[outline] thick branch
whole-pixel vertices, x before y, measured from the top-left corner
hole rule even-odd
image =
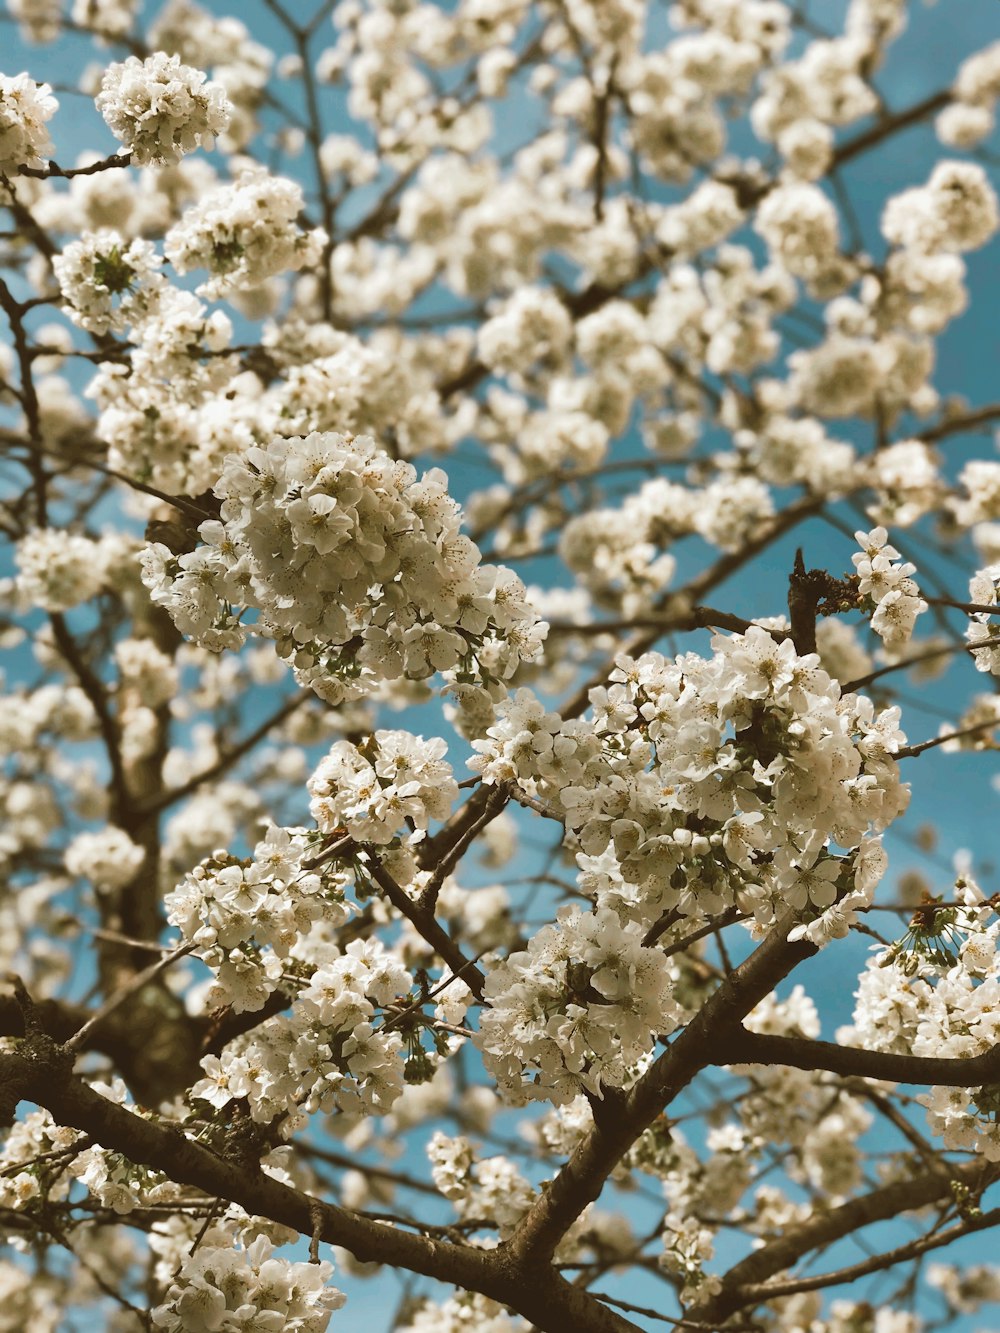
[[[390,1265],[484,1294],[518,1311],[544,1333],[563,1333],[569,1327],[584,1333],[638,1333],[637,1327],[552,1272],[531,1282],[514,1261],[506,1245],[490,1251],[419,1236],[360,1216],[296,1190],[247,1165],[246,1161],[229,1162],[184,1136],[178,1129],[144,1118],[103,1097],[69,1074],[62,1050],[38,1048],[0,1056],[0,1084],[8,1107],[24,1099],[48,1109],[59,1123],[79,1130],[102,1146],[165,1174],[173,1181],[239,1204],[251,1214],[265,1216],[321,1241],[345,1247],[359,1260]]]
[[[759,1034],[741,1028],[718,1039],[712,1053],[712,1064],[754,1064],[783,1065],[806,1070],[822,1070],[847,1076],[857,1076],[902,1083],[962,1087],[979,1087],[1000,1081],[1000,1045],[979,1056],[966,1058],[926,1057],[872,1051],[802,1038]]]

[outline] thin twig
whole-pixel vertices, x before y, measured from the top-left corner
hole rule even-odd
[[[195,947],[194,942],[187,942],[163,956],[134,976],[130,981],[113,993],[105,1003],[65,1044],[66,1049],[71,1051],[80,1049],[97,1027],[134,995],[179,959],[191,953]]]
[[[985,730],[994,729],[1000,726],[1000,720],[992,718],[959,730],[953,731],[911,746],[902,747],[894,754],[897,759],[915,757],[931,749],[953,740],[980,733]]]

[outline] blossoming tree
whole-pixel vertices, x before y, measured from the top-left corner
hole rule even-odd
[[[174,0],[140,25],[136,0],[7,0],[4,54],[30,43],[34,72],[0,74],[1,522],[11,550],[0,619],[9,665],[2,707],[0,1153],[0,1329],[219,1330],[323,1330],[344,1300],[333,1271],[383,1284],[386,1328],[611,1333],[664,1326],[816,1333],[921,1333],[1000,1298],[1000,1266],[952,1262],[957,1242],[1000,1221],[986,1192],[1000,1180],[1000,898],[973,874],[890,877],[882,841],[907,828],[910,765],[995,749],[1000,728],[1000,464],[981,446],[1000,404],[958,401],[935,376],[935,340],[968,304],[965,259],[1000,228],[988,143],[1000,90],[1000,42],[975,51],[920,100],[895,103],[881,85],[908,17],[905,0],[850,0],[838,32],[776,0],[475,0],[264,1],[238,19]],[[869,224],[855,212],[844,172],[917,124],[935,126],[939,153]],[[854,1021],[821,1039],[817,963],[840,949],[856,969]],[[947,670],[948,716],[937,735],[902,714],[912,688]],[[95,150],[74,161],[82,106]],[[757,569],[796,545],[780,580]],[[858,937],[873,947],[857,981]]]

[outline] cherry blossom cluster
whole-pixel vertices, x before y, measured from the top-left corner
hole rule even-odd
[[[129,295],[123,295],[121,310],[128,301],[128,315],[141,314],[141,323],[132,330],[131,366],[108,362],[96,375],[89,389],[99,407],[97,431],[108,448],[109,465],[128,476],[146,480],[169,494],[200,494],[216,483],[229,453],[246,449],[256,438],[251,428],[250,403],[258,400],[248,391],[246,400],[234,401],[222,397],[223,386],[231,382],[231,369],[222,355],[232,336],[232,322],[222,310],[210,311],[195,295],[164,284],[158,289],[156,301],[137,310]],[[92,300],[108,304],[100,289],[95,296],[85,271],[84,305]],[[191,349],[198,348],[207,360],[192,359]]]
[[[949,506],[956,522],[964,528],[972,527],[975,535],[977,525],[983,525],[978,530],[988,543],[989,535],[988,522],[1000,516],[1000,463],[990,459],[971,459],[962,469],[958,479],[962,489],[961,493],[949,497]]]
[[[34,1164],[39,1156],[48,1155],[55,1161],[63,1154],[70,1159],[79,1137],[75,1131],[58,1125],[48,1111],[40,1108],[29,1113],[16,1123],[5,1137],[0,1158],[0,1200],[4,1207],[21,1210],[30,1209],[36,1200],[60,1201],[68,1196],[73,1178],[63,1171],[40,1172]]]
[[[309,779],[310,812],[322,834],[346,834],[359,842],[387,844],[406,828],[426,831],[430,820],[446,820],[458,795],[458,786],[444,757],[447,746],[441,737],[427,741],[404,731],[376,731],[370,743],[361,748],[347,741],[337,741]]]
[[[262,340],[268,358],[281,372],[265,386],[261,376],[242,369],[235,355],[223,355],[231,343],[232,321],[220,308],[210,312],[194,294],[167,285],[132,334],[131,367],[110,361],[96,374],[89,391],[99,404],[98,435],[109,447],[110,466],[173,494],[199,494],[212,488],[223,471],[226,457],[279,436],[304,436],[314,431],[363,432],[393,440],[396,455],[443,450],[468,423],[468,411],[445,417],[432,384],[440,360],[448,361],[447,349],[422,343],[419,351],[392,341],[371,343],[322,323],[308,326],[295,319],[265,327]]]
[[[695,1217],[684,1217],[676,1213],[669,1213],[665,1219],[663,1237],[664,1250],[660,1258],[660,1266],[668,1273],[676,1276],[682,1284],[682,1299],[689,1302],[696,1298],[703,1298],[714,1293],[721,1285],[719,1279],[705,1274],[703,1264],[714,1256],[714,1233]]]
[[[916,617],[927,609],[927,604],[919,595],[919,588],[910,576],[917,571],[911,563],[899,563],[899,552],[889,543],[886,528],[878,527],[867,533],[858,531],[855,536],[863,550],[851,556],[859,580],[858,593],[872,606],[871,625],[889,651],[895,652],[904,647],[911,637]]]
[[[838,1040],[843,1044],[904,1054],[966,1058],[991,1052],[1000,1040],[1000,962],[996,953],[1000,929],[993,904],[986,900],[979,886],[966,874],[957,881],[954,904],[931,901],[917,908],[906,936],[890,950],[876,951],[860,979],[852,1026],[839,1030]],[[916,1099],[927,1108],[930,1132],[942,1138],[946,1148],[976,1151],[992,1162],[1000,1161],[1000,1100],[995,1087],[975,1088],[936,1086]]]
[[[960,67],[952,88],[954,100],[940,112],[936,121],[937,133],[942,142],[957,148],[968,149],[974,147],[990,134],[994,127],[996,102],[1000,99],[1000,42],[995,42],[965,60]]]
[[[64,612],[93,597],[101,588],[106,580],[111,552],[103,543],[74,532],[61,532],[53,528],[32,529],[17,545],[16,558],[18,572],[13,583],[17,596],[26,606],[37,606],[51,612]]]
[[[116,37],[120,38],[129,32],[139,7],[138,0],[74,0],[71,11],[71,19],[83,29],[90,29],[101,39]]]
[[[756,211],[755,228],[765,240],[772,255],[788,273],[805,280],[821,283],[830,267],[839,265],[839,231],[836,207],[817,186],[802,182],[793,182],[770,191]]]
[[[940,504],[944,488],[939,472],[939,460],[925,442],[913,438],[888,446],[871,457],[871,481],[877,492],[877,499],[867,507],[869,514],[881,524],[908,527]]]
[[[467,1333],[471,1328],[480,1333],[524,1333],[529,1327],[524,1320],[510,1314],[505,1308],[488,1297],[472,1292],[463,1292],[440,1303],[424,1300],[405,1324],[399,1325],[399,1333]]]
[[[567,523],[560,537],[559,554],[600,605],[612,606],[629,616],[651,609],[659,596],[671,584],[676,568],[676,557],[666,549],[680,537],[696,532],[708,542],[726,551],[737,551],[775,512],[770,488],[756,477],[735,474],[721,477],[703,489],[679,485],[661,477],[644,483],[617,509],[600,509]]]
[[[160,543],[146,548],[142,575],[155,603],[167,608],[181,632],[214,649],[239,646],[251,632],[273,639],[302,682],[333,703],[358,696],[378,680],[424,679],[439,671],[453,671],[459,680],[501,681],[537,652],[544,630],[529,606],[521,580],[507,570],[481,565],[477,546],[460,531],[461,510],[448,494],[445,474],[436,468],[419,478],[414,468],[381,452],[371,438],[316,432],[304,438],[283,439],[229,457],[214,492],[222,500],[221,521],[207,521],[198,529],[205,545],[178,557]],[[241,622],[247,608],[258,612],[251,628]]]
[[[223,851],[196,866],[164,900],[169,922],[180,929],[184,942],[190,942],[215,974],[213,997],[217,1003],[231,1003],[237,1012],[259,1009],[282,978],[284,961],[295,943],[318,920],[331,930],[350,916],[343,894],[345,878],[333,870],[309,870],[305,864],[315,853],[315,842],[303,831],[270,827],[264,840],[256,845],[252,859],[242,860]]]
[[[406,999],[414,980],[398,958],[376,939],[351,941],[343,950],[332,941],[351,911],[343,896],[349,875],[326,864],[310,870],[321,845],[314,834],[272,827],[248,862],[220,853],[198,867],[165,899],[168,917],[213,972],[207,1001],[211,1007],[229,1003],[236,1012],[259,1011],[279,986],[294,997],[291,1011],[262,1021],[251,1033],[202,1061],[205,1077],[193,1086],[190,1096],[220,1109],[236,1098],[247,1098],[253,1118],[265,1122],[290,1115],[289,1130],[303,1111],[337,1108],[351,1114],[384,1114],[403,1090],[405,1042],[398,1027],[375,1027],[379,1008]],[[329,792],[328,779],[319,786]]]
[[[143,321],[157,306],[165,281],[160,269],[162,261],[151,242],[136,238],[126,242],[119,233],[109,229],[86,235],[67,246],[52,262],[61,290],[66,312],[75,324],[93,334],[121,333],[130,325]]]
[[[817,655],[799,657],[790,641],[753,626],[745,635],[715,636],[710,660],[689,653],[670,661],[656,653],[618,661],[610,687],[591,691],[592,717],[565,722],[524,689],[502,704],[473,764],[487,782],[510,781],[559,812],[583,853],[594,858],[613,848],[615,873],[634,886],[632,912],[647,927],[668,909],[695,917],[737,906],[767,925],[786,906],[825,914],[803,930],[818,940],[845,933],[855,907],[868,902],[884,868],[884,853],[871,835],[885,829],[906,807],[908,796],[893,755],[904,741],[897,708],[876,712],[869,698],[847,693],[820,667]],[[845,859],[828,850],[831,841],[853,850]]]
[[[974,162],[944,161],[936,166],[926,186],[915,187],[893,197],[887,205],[882,218],[882,234],[893,244],[925,254],[939,252],[962,252],[979,248],[987,243],[1000,226],[1000,209],[996,195],[983,168]]]
[[[454,1206],[460,1219],[478,1219],[489,1217],[497,1221],[502,1239],[508,1236],[530,1207],[535,1197],[535,1191],[513,1162],[501,1156],[478,1159],[472,1144],[466,1136],[449,1137],[439,1130],[433,1133],[427,1145],[427,1153],[435,1186]]]
[[[992,1266],[985,1264],[958,1265],[935,1263],[928,1268],[928,1282],[943,1294],[950,1308],[962,1313],[976,1313],[984,1302],[1000,1302],[1000,1276]]]
[[[81,1182],[101,1205],[124,1217],[142,1204],[171,1198],[176,1188],[158,1173],[136,1165],[119,1153],[110,1152],[98,1146],[93,1146],[79,1153],[70,1164],[69,1173]],[[108,1090],[114,1099],[124,1105],[125,1091],[122,1084]]]
[[[298,941],[289,964],[289,985],[297,991],[291,1011],[262,1021],[249,1035],[231,1041],[219,1056],[208,1055],[201,1060],[205,1075],[189,1091],[194,1105],[205,1101],[220,1111],[236,1098],[246,1098],[253,1120],[266,1124],[279,1119],[287,1135],[304,1124],[307,1116],[320,1110],[354,1116],[385,1115],[404,1090],[407,1045],[398,1027],[375,1023],[378,1009],[406,1000],[414,981],[400,961],[377,940],[354,940],[342,951],[328,940],[329,932],[321,927]],[[249,998],[251,1007],[260,1008],[265,998],[260,992]],[[418,1059],[422,1078],[425,1061]]]
[[[139,6],[139,0],[72,0],[72,5],[65,5],[59,0],[9,0],[8,9],[12,18],[16,19],[26,40],[33,43],[52,43],[63,29],[67,9],[69,20],[83,32],[90,32],[103,41],[111,38],[122,37],[129,31]]]
[[[784,156],[795,162],[803,138],[809,136],[818,146],[813,151],[816,156],[831,142],[830,127],[848,124],[874,109],[874,96],[863,73],[864,61],[872,58],[889,34],[864,29],[865,4],[852,4],[848,18],[848,31],[843,37],[813,40],[797,60],[787,60],[766,72],[762,81],[762,94],[753,104],[750,115],[754,130],[762,138],[776,143]],[[787,14],[771,13],[772,6],[755,5],[757,22],[769,32],[775,32],[781,48],[788,42]]]
[[[158,51],[142,60],[132,55],[124,62],[111,64],[105,72],[95,105],[116,138],[126,147],[135,165],[168,165],[199,147],[212,149],[215,139],[228,128],[232,111],[222,86],[207,81],[204,73],[181,63],[179,57]]]
[[[264,168],[252,167],[243,171],[233,183],[221,185],[190,206],[166,235],[164,249],[167,260],[182,274],[195,269],[207,269],[210,275],[196,290],[210,300],[260,286],[278,274],[316,264],[327,238],[320,227],[303,233],[296,222],[303,206],[302,187],[290,179],[271,176]]]
[[[273,1247],[266,1237],[259,1237],[244,1249],[204,1245],[193,1251],[166,1292],[167,1299],[152,1311],[152,1326],[167,1333],[188,1333],[193,1329],[254,1328],[281,1329],[288,1333],[324,1333],[332,1313],[345,1303],[345,1294],[328,1284],[334,1268],[329,1262],[296,1262],[273,1256]]]
[[[1000,632],[991,612],[986,609],[971,613],[965,636],[974,649],[972,656],[978,670],[1000,676]],[[985,608],[997,606],[1000,586],[1000,564],[992,564],[978,571],[971,579],[969,585],[970,603]],[[975,649],[978,644],[989,644]]]
[[[626,1087],[660,1035],[669,1033],[684,1019],[671,985],[673,971],[660,950],[642,946],[643,930],[635,921],[622,922],[610,907],[587,912],[571,906],[560,910],[556,922],[535,933],[526,950],[516,952],[488,972],[485,995],[489,1006],[482,1015],[476,1041],[486,1066],[507,1101],[517,1105],[536,1098],[563,1103],[585,1090],[600,1097],[602,1086]]]
[[[123,829],[110,825],[99,831],[79,833],[66,849],[64,858],[67,871],[72,875],[87,878],[99,892],[120,889],[130,882],[143,864],[145,854]]]
[[[573,335],[573,322],[563,302],[552,292],[540,287],[526,286],[513,293],[477,331],[477,352],[483,362],[493,370],[508,373],[526,372],[539,361],[557,365],[565,363]]]
[[[53,146],[46,125],[58,108],[58,101],[53,97],[50,85],[37,83],[24,73],[11,77],[0,73],[0,173],[16,172],[19,167],[40,167]]]

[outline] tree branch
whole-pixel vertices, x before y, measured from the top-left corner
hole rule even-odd
[[[711,1060],[713,1064],[783,1065],[806,1070],[822,1070],[847,1076],[859,1076],[878,1080],[913,1084],[964,1087],[979,1087],[1000,1081],[1000,1044],[980,1056],[963,1058],[914,1056],[873,1051],[803,1038],[753,1033],[741,1027],[716,1039]]]
[[[369,848],[364,848],[364,867],[386,895],[390,902],[414,927],[421,936],[451,968],[455,974],[460,974],[478,998],[482,998],[485,981],[484,975],[472,960],[466,959],[459,947],[433,914],[412,899],[384,867],[375,852]]]
[[[692,1320],[720,1323],[737,1311],[762,1299],[761,1285],[766,1278],[788,1269],[805,1255],[869,1225],[936,1202],[952,1195],[956,1185],[979,1193],[1000,1176],[1000,1165],[977,1160],[950,1166],[948,1176],[930,1172],[898,1181],[825,1211],[817,1211],[804,1221],[792,1226],[779,1238],[766,1244],[735,1265],[723,1278],[722,1289],[707,1302],[691,1307],[687,1313]]]
[[[636,1326],[554,1272],[528,1275],[505,1245],[489,1250],[428,1238],[373,1221],[316,1198],[272,1178],[243,1160],[230,1162],[185,1136],[179,1128],[138,1115],[107,1099],[70,1074],[65,1052],[54,1046],[50,1052],[39,1045],[13,1053],[0,1054],[0,1085],[8,1108],[25,1099],[49,1110],[59,1124],[80,1130],[106,1149],[122,1153],[130,1162],[151,1167],[175,1182],[241,1205],[251,1215],[264,1216],[325,1243],[342,1246],[362,1262],[388,1264],[488,1296],[525,1316],[543,1333],[563,1333],[570,1327],[585,1333],[641,1333]]]
[[[786,937],[798,920],[798,913],[790,913],[774,926],[753,954],[731,972],[688,1025],[627,1094],[605,1093],[610,1109],[595,1124],[519,1226],[510,1241],[512,1251],[538,1265],[551,1258],[557,1244],[587,1204],[595,1201],[612,1170],[633,1143],[705,1066],[714,1064],[723,1034],[735,1026],[801,962],[817,953],[815,946],[802,940],[790,941]]]

